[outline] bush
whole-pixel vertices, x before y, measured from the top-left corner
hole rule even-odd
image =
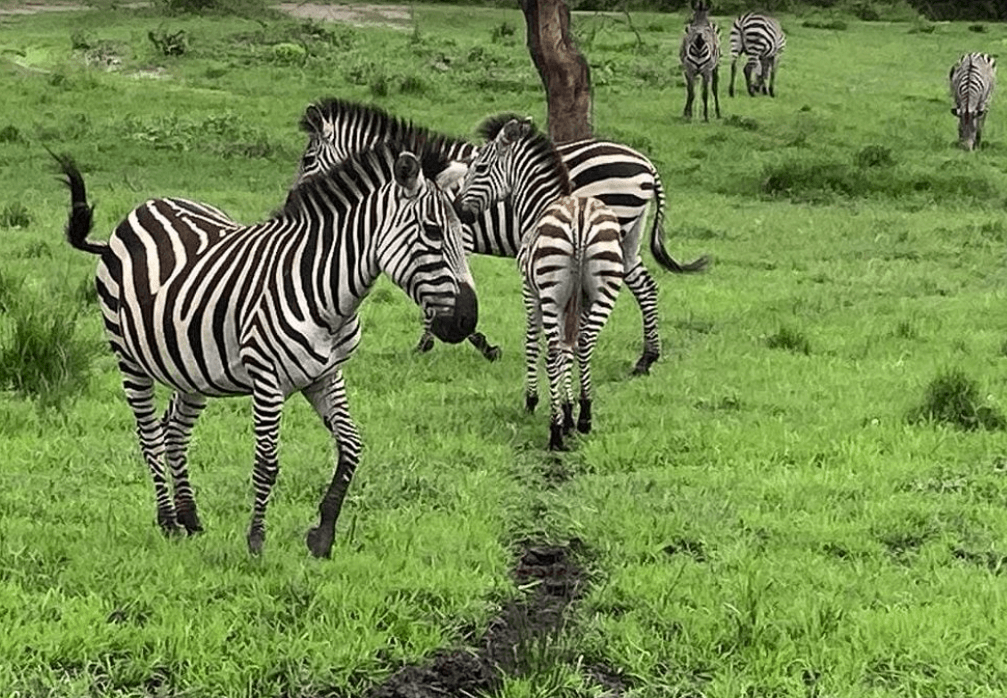
[[[76,331],[78,309],[71,309],[50,299],[38,299],[21,295],[10,302],[0,339],[0,388],[12,390],[27,398],[37,400],[39,405],[45,407],[58,407],[67,398],[79,392],[86,386],[92,361],[99,351],[99,345],[79,338]]]
[[[909,422],[940,422],[965,430],[973,430],[981,428],[987,430],[1001,430],[1007,427],[1007,421],[997,409],[983,403],[976,382],[957,369],[942,372],[927,386],[923,403],[909,412],[908,416]]]
[[[810,19],[802,22],[803,27],[827,30],[844,31],[849,27],[846,21],[840,19],[818,20]]]
[[[21,202],[14,202],[5,206],[0,213],[0,227],[5,228],[24,228],[29,226],[32,222],[32,218],[28,209]]]
[[[766,338],[766,346],[775,349],[783,349],[805,355],[810,355],[810,343],[804,334],[798,331],[788,327],[782,327],[774,334]]]

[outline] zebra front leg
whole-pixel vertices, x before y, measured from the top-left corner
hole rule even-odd
[[[255,438],[255,459],[252,480],[254,490],[253,513],[247,536],[248,551],[255,556],[261,553],[265,538],[265,515],[270,495],[278,474],[277,446],[279,431],[279,425],[284,397],[275,384],[275,380],[263,381],[253,379],[253,414]]]
[[[423,325],[423,332],[414,350],[419,353],[425,353],[431,351],[434,346],[434,342],[435,338],[430,328],[431,318],[424,318]]]
[[[661,352],[661,345],[658,329],[658,291],[656,283],[638,257],[635,267],[625,274],[624,283],[631,292],[639,305],[642,314],[644,346],[643,353],[632,371],[632,375],[645,375],[649,373],[651,365],[657,361]]]
[[[175,391],[163,420],[167,459],[174,485],[174,500],[176,519],[189,535],[201,532],[203,528],[199,519],[193,492],[188,476],[187,459],[188,442],[194,425],[206,404],[206,398],[198,394],[187,394]]]
[[[753,74],[755,71],[752,61],[750,59],[745,65],[743,70],[745,78],[747,91],[750,97],[756,96],[757,85],[754,83]]]
[[[483,333],[476,332],[468,337],[469,343],[479,351],[485,359],[492,362],[497,360],[501,357],[502,352],[499,346],[491,346]]]
[[[525,284],[523,288],[523,299],[526,315],[525,360],[526,364],[525,399],[525,410],[530,413],[534,412],[539,401],[538,392],[538,362],[541,349],[539,340],[541,329],[541,308],[533,291]]]
[[[693,104],[695,95],[694,86],[694,80],[692,76],[686,74],[687,99],[685,105],[683,113],[683,118],[687,120],[691,120],[693,115]]]
[[[711,83],[715,107],[715,113],[717,119],[721,118],[721,114],[719,102],[718,86],[719,78],[719,71],[716,67],[712,70]]]
[[[768,86],[768,93],[770,97],[775,97],[775,79],[777,68],[776,57],[774,56],[767,59],[768,63],[768,71],[769,75]]]
[[[156,498],[157,524],[165,535],[173,534],[177,530],[175,513],[167,483],[164,462],[165,447],[162,420],[155,418],[156,411],[154,397],[154,381],[137,367],[125,361],[120,361],[119,367],[123,375],[122,381],[127,401],[133,412],[136,423],[136,433],[145,462],[151,474]]]
[[[344,380],[340,370],[331,377],[307,388],[303,392],[332,434],[337,452],[337,462],[333,477],[319,505],[319,524],[308,531],[305,543],[313,556],[320,558],[330,558],[335,534],[335,528],[345,496],[360,459],[361,442],[357,428],[350,415]]]

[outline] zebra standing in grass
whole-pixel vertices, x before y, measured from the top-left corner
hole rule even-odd
[[[962,56],[951,69],[949,75],[950,88],[955,105],[950,112],[959,118],[959,144],[965,149],[970,151],[980,146],[982,131],[995,86],[996,78],[996,60],[988,54],[978,53],[970,53]]]
[[[657,169],[645,156],[624,145],[594,139],[559,144],[555,146],[568,170],[574,195],[598,198],[617,214],[622,229],[626,268],[625,284],[637,300],[643,319],[644,349],[633,370],[634,374],[646,374],[660,355],[661,346],[658,328],[657,285],[642,261],[639,250],[647,207],[653,199],[655,208],[650,234],[650,249],[658,263],[672,273],[690,273],[704,270],[709,260],[704,256],[682,265],[668,254],[663,239],[665,195]],[[298,169],[298,181],[312,176],[323,168],[340,161],[362,144],[378,142],[392,135],[427,131],[394,117],[379,109],[337,99],[328,99],[309,105],[300,124],[310,139]],[[510,201],[499,201],[480,213],[466,231],[466,248],[468,252],[503,257],[516,257],[523,231],[516,227]],[[476,155],[477,147],[466,141],[442,137],[446,156],[457,164],[464,164]],[[491,360],[499,356],[499,348],[491,346],[477,333],[474,343]],[[452,167],[438,180],[448,186],[459,168]],[[432,347],[432,340],[426,332],[416,348],[426,350]]]
[[[774,86],[779,56],[786,46],[786,38],[778,21],[774,18],[764,15],[750,12],[739,17],[733,22],[730,34],[730,43],[732,60],[729,96],[734,97],[734,84],[738,57],[744,53],[747,57],[744,72],[747,90],[751,97],[759,93],[775,96]]]
[[[564,450],[563,438],[574,429],[571,375],[574,354],[579,366],[580,392],[577,430],[589,434],[592,424],[592,390],[590,363],[599,333],[613,310],[624,274],[620,227],[616,216],[598,199],[565,195],[544,209],[535,228],[524,240],[518,255],[518,264],[523,276],[523,296],[527,314],[526,349],[526,409],[533,410],[538,401],[537,372],[540,331],[544,331],[547,345],[547,370],[550,394],[550,450]]]
[[[573,429],[570,363],[575,351],[580,365],[581,391],[578,429],[585,434],[591,427],[591,385],[589,364],[597,336],[613,308],[624,272],[625,245],[616,215],[597,198],[573,196],[567,167],[549,138],[537,132],[529,120],[518,120],[506,115],[488,119],[480,128],[487,141],[471,164],[455,203],[463,220],[469,220],[496,201],[511,198],[516,228],[523,233],[518,262],[524,278],[523,294],[527,317],[526,350],[526,409],[533,411],[538,403],[537,376],[539,328],[544,329],[548,347],[547,371],[550,385],[551,423],[549,449],[562,449],[564,435]]]
[[[473,331],[477,320],[476,301],[463,249],[461,225],[447,197],[426,179],[438,170],[439,145],[426,152],[409,142],[381,145],[296,188],[274,219],[248,226],[239,225],[214,208],[182,199],[151,199],[128,214],[105,244],[87,240],[93,222],[82,176],[68,156],[58,157],[71,191],[72,208],[65,234],[73,247],[100,256],[96,283],[110,345],[118,358],[127,400],[135,416],[140,446],[155,485],[158,523],[167,534],[181,526],[190,534],[202,530],[187,472],[186,447],[191,430],[209,396],[251,395],[255,430],[254,505],[247,540],[250,553],[260,553],[265,537],[265,509],[278,472],[277,445],[281,405],[292,392],[302,392],[333,435],[337,452],[336,470],[319,507],[320,523],[306,537],[312,554],[325,558],[331,554],[336,519],[360,456],[361,442],[349,412],[341,366],[360,343],[359,305],[382,270],[433,318],[432,329],[443,340],[457,343]],[[157,419],[154,398],[155,381],[175,389],[164,417]],[[174,503],[169,495],[163,461],[165,455],[174,484]]]
[[[695,95],[694,84],[697,75],[702,76],[703,118],[708,122],[708,91],[712,88],[716,117],[721,118],[718,90],[720,52],[720,31],[718,26],[709,20],[710,3],[704,0],[694,0],[691,4],[694,14],[685,31],[680,48],[680,59],[685,75],[687,91],[687,99],[683,114],[684,118],[691,119]]]

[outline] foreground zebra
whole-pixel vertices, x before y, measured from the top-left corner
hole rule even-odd
[[[665,269],[674,273],[702,272],[709,262],[705,256],[681,265],[665,249],[663,237],[665,194],[656,168],[645,156],[623,145],[605,141],[585,140],[555,145],[556,149],[568,170],[574,195],[598,198],[617,215],[622,231],[626,268],[625,284],[637,301],[643,317],[644,349],[633,370],[633,374],[646,374],[660,355],[661,346],[658,330],[657,285],[640,258],[642,229],[648,205],[653,200],[656,206],[650,233],[650,249],[658,263]],[[310,138],[298,170],[298,182],[345,158],[357,148],[409,133],[429,133],[424,129],[393,117],[379,109],[337,99],[329,99],[310,105],[306,110],[300,125]],[[522,230],[518,228],[509,202],[500,201],[478,214],[465,232],[467,252],[503,257],[515,257],[520,246]],[[466,162],[476,156],[476,146],[465,141],[441,137],[445,156],[457,164]],[[482,334],[471,340],[491,360],[499,355],[499,349],[488,344]],[[458,167],[446,169],[440,181],[446,185],[457,175]],[[432,338],[425,332],[417,348],[425,351],[432,347]]]
[[[504,115],[486,120],[479,129],[488,142],[479,151],[463,181],[456,203],[463,220],[468,220],[493,203],[509,197],[513,204],[516,228],[524,233],[517,261],[524,278],[524,299],[527,316],[526,351],[526,409],[533,411],[537,405],[538,331],[543,327],[547,341],[551,412],[549,449],[563,448],[563,436],[573,429],[570,365],[575,349],[580,367],[581,391],[578,430],[590,432],[592,391],[589,364],[598,333],[612,311],[624,273],[625,241],[616,216],[600,200],[572,195],[568,170],[552,142],[534,129],[530,121]]]
[[[547,371],[550,395],[550,450],[564,450],[564,436],[571,433],[574,425],[571,377],[573,358],[576,354],[580,375],[580,392],[577,430],[589,434],[592,424],[592,390],[590,363],[599,333],[613,310],[624,273],[618,219],[599,199],[565,196],[545,208],[535,228],[524,240],[518,255],[518,264],[523,276],[523,296],[527,317],[526,344],[526,409],[533,410],[538,401],[538,380],[539,332],[544,330],[547,346]]]
[[[338,465],[319,507],[320,523],[308,532],[307,545],[316,557],[330,556],[336,520],[360,456],[361,442],[349,412],[341,367],[360,341],[359,305],[382,270],[433,318],[431,329],[444,341],[459,342],[474,330],[477,318],[476,301],[462,245],[461,227],[448,198],[426,178],[440,169],[435,159],[421,152],[428,170],[425,177],[419,160],[401,144],[383,144],[296,188],[274,219],[248,226],[237,224],[216,208],[180,199],[151,199],[128,214],[106,243],[87,240],[93,222],[82,176],[68,156],[58,157],[71,191],[72,208],[65,234],[73,247],[100,256],[96,283],[110,345],[117,356],[128,403],[134,412],[141,450],[154,481],[159,526],[168,534],[180,526],[190,534],[202,530],[187,472],[186,451],[189,434],[209,396],[252,395],[255,436],[254,505],[246,542],[251,553],[260,553],[265,539],[265,509],[278,472],[277,445],[281,406],[290,393],[302,392],[335,438]],[[162,419],[156,418],[154,381],[173,387],[174,393]],[[174,503],[169,495],[163,461],[166,456],[174,484]]]
[[[712,88],[716,117],[721,118],[718,91],[718,78],[720,53],[720,32],[718,27],[709,20],[710,3],[703,0],[693,0],[691,4],[694,14],[685,31],[680,48],[680,59],[685,75],[687,95],[683,116],[688,119],[692,118],[694,100],[695,96],[694,83],[697,75],[702,76],[703,118],[708,122],[708,90]]]
[[[747,90],[750,96],[754,96],[758,93],[775,96],[774,86],[779,55],[786,47],[786,38],[778,21],[772,17],[750,12],[739,17],[733,22],[730,34],[730,47],[732,59],[729,95],[734,97],[734,84],[738,57],[744,53],[747,57],[744,72]]]
[[[962,56],[951,69],[949,75],[950,88],[955,105],[950,112],[959,118],[959,144],[965,149],[970,151],[980,146],[983,127],[996,82],[996,60],[988,54],[970,53]]]

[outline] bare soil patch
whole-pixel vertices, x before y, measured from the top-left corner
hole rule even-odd
[[[386,26],[396,28],[404,28],[412,21],[412,13],[409,6],[360,4],[342,5],[334,5],[310,3],[284,2],[277,5],[278,10],[298,18],[345,23],[357,26]]]

